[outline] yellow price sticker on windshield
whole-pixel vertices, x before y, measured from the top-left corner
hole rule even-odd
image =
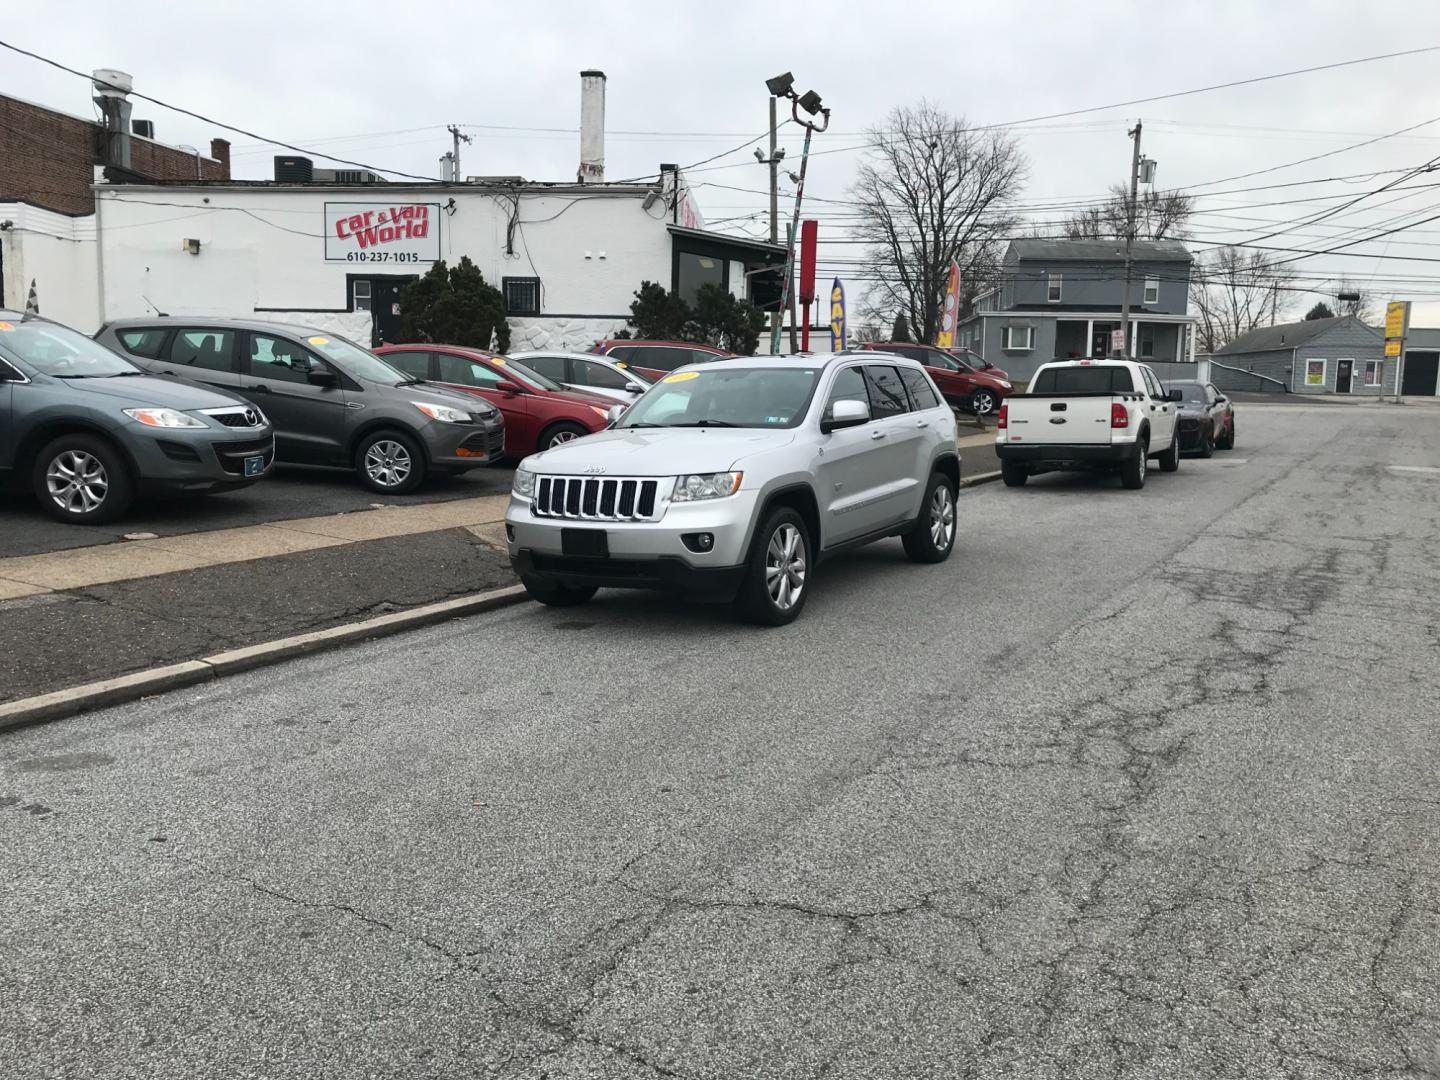
[[[7,322],[0,322],[0,331],[10,331],[14,330],[14,324]]]
[[[697,378],[700,373],[695,371],[681,372],[665,377],[663,381],[666,383],[675,383],[687,381]]]
[[[313,336],[307,339],[308,343],[314,346],[322,346],[327,345],[331,342],[327,337],[321,336]]]
[[[629,366],[625,362],[621,361],[614,362],[614,366],[623,370]]]
[[[492,363],[501,366],[505,366],[507,361],[504,357],[494,356],[496,357],[492,357]]]

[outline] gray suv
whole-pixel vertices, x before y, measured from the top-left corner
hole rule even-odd
[[[129,362],[79,332],[37,316],[0,310],[0,479],[13,486],[30,486],[46,511],[62,521],[98,525],[123,515],[138,492],[200,492],[247,487],[269,472],[274,456],[273,430],[261,411],[236,398],[179,382],[147,376]]]
[[[153,374],[197,384],[247,399],[265,411],[275,426],[278,461],[283,463],[352,469],[369,490],[388,495],[409,493],[419,487],[427,473],[457,473],[488,464],[504,456],[504,423],[499,410],[487,402],[410,377],[367,350],[330,332],[273,322],[184,317],[120,320],[103,326],[96,338]]]
[[[855,545],[897,535],[915,562],[942,562],[953,550],[960,471],[954,417],[920,363],[868,351],[826,356],[761,356],[690,367],[665,375],[606,430],[531,456],[518,467],[506,519],[510,559],[529,594],[544,604],[567,605],[587,601],[599,587],[669,588],[706,599],[732,600],[754,621],[777,626],[795,619],[807,599],[813,567],[822,559]]]

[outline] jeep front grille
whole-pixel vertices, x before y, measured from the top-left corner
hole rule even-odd
[[[654,478],[603,478],[542,476],[537,479],[536,493],[531,505],[532,512],[540,517],[609,521],[652,521],[657,519],[656,513],[660,481]]]

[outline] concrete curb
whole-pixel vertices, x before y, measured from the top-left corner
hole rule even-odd
[[[963,488],[975,486],[996,481],[1000,479],[1002,474],[999,470],[988,472],[980,473],[970,477],[962,477],[961,486]]]
[[[63,719],[95,709],[131,702],[145,697],[289,659],[507,606],[527,598],[524,588],[517,585],[471,595],[324,630],[284,638],[191,661],[142,671],[0,705],[0,732]]]

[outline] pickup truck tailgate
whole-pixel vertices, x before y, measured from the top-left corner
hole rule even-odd
[[[1030,395],[1012,396],[1006,400],[1008,416],[1008,441],[1015,443],[1085,445],[1111,443],[1111,395],[1097,395],[1072,396]]]

